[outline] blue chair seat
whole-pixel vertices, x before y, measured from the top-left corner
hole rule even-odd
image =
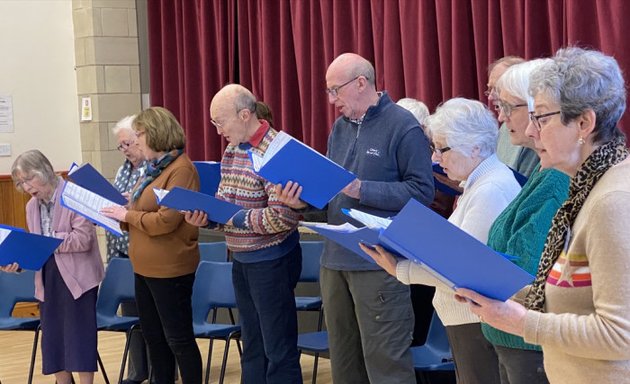
[[[451,355],[449,353],[445,354],[440,351],[435,351],[430,348],[422,346],[412,347],[410,349],[412,353],[414,367],[416,370],[427,371],[450,371],[454,370],[454,366]]]
[[[201,338],[218,338],[225,339],[234,337],[235,334],[240,333],[241,329],[242,328],[238,325],[216,324],[210,323],[203,324],[195,324],[193,327],[195,336]]]
[[[139,324],[139,318],[132,316],[114,316],[114,317],[102,315],[97,313],[97,330],[110,331],[125,332],[135,325]]]
[[[308,297],[301,296],[295,297],[296,305],[296,309],[302,311],[315,310],[319,310],[322,305],[322,301],[321,297]]]
[[[40,321],[38,318],[34,318],[28,317],[30,318],[0,318],[0,330],[34,330],[39,325]]]
[[[301,334],[298,335],[298,349],[304,352],[319,353],[328,352],[328,336],[327,331],[319,331],[317,332],[313,332]]]

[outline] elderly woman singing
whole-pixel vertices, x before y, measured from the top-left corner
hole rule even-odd
[[[456,97],[444,103],[425,122],[432,138],[433,160],[439,162],[449,178],[461,182],[463,192],[449,221],[480,241],[486,243],[490,226],[521,189],[511,170],[499,161],[495,153],[498,134],[498,124],[492,113],[480,102]],[[391,254],[378,245],[374,252],[361,244],[362,249],[372,257],[388,272],[406,284],[420,284],[437,286],[433,303],[439,317],[445,325],[455,364],[458,383],[499,383],[499,376],[497,356],[492,346],[484,337],[481,330],[479,317],[473,313],[467,305],[458,302],[450,289],[415,264],[407,260],[399,261]]]
[[[626,383],[630,374],[630,254],[630,163],[624,137],[617,125],[626,108],[626,93],[623,76],[616,60],[599,52],[567,47],[558,51],[551,61],[531,74],[529,90],[535,101],[527,134],[532,137],[543,168],[554,168],[570,176],[569,196],[553,218],[535,280],[522,305],[512,300],[502,302],[489,299],[469,290],[458,290],[459,298],[472,300],[468,307],[495,328],[523,337],[525,342],[542,345],[546,373],[551,383]]]

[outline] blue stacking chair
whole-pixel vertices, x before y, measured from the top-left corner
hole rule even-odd
[[[437,314],[434,311],[430,324],[426,340],[424,345],[411,348],[414,367],[416,371],[422,374],[421,378],[423,382],[427,382],[426,373],[433,371],[454,371],[454,365],[450,348],[445,328]]]
[[[40,329],[40,322],[39,318],[33,317],[21,318],[11,316],[16,303],[23,302],[38,302],[34,297],[34,272],[26,270],[17,274],[0,272],[0,330],[20,330],[33,331],[34,335],[28,379],[28,384],[32,383],[36,353]]]
[[[225,242],[209,242],[203,243],[199,242],[200,261],[228,262],[227,255],[227,247]]]
[[[299,280],[301,282],[308,282],[315,283],[319,282],[320,268],[320,259],[323,251],[324,241],[303,241],[300,242],[302,250],[302,268]],[[322,303],[321,297],[317,296],[299,296],[295,298],[296,302],[296,309],[299,311],[319,311],[318,326],[317,331],[321,330],[323,318]]]
[[[193,288],[192,302],[193,314],[193,325],[196,338],[210,338],[205,379],[205,383],[209,383],[213,343],[214,339],[220,339],[226,341],[220,375],[219,383],[223,384],[230,344],[231,339],[236,339],[239,353],[243,354],[238,340],[241,330],[239,325],[216,323],[218,308],[236,308],[236,302],[232,279],[232,263],[226,262],[213,262],[201,261],[198,267]],[[208,322],[209,313],[212,312],[212,320]]]
[[[318,331],[298,335],[298,341],[297,343],[300,353],[304,353],[314,354],[314,361],[312,377],[312,384],[316,384],[319,355],[323,353],[328,353],[329,349],[328,342],[328,335],[327,331]]]
[[[126,258],[112,258],[109,263],[107,268],[105,277],[100,286],[96,305],[97,327],[99,331],[125,332],[127,336],[122,359],[118,383],[122,383],[128,353],[131,334],[135,329],[139,327],[139,321],[138,317],[132,316],[118,316],[118,308],[122,302],[135,300],[135,291],[134,274],[130,260]],[[104,368],[99,356],[99,362],[106,382],[109,382]]]

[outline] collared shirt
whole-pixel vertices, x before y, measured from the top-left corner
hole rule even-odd
[[[53,216],[54,204],[56,192],[55,192],[48,203],[41,200],[39,200],[40,216],[40,222],[42,233],[42,235],[47,236],[52,236],[53,229],[52,228]]]
[[[261,123],[259,127],[249,140],[249,145],[250,143],[252,147],[258,147],[265,136],[270,127],[269,123],[265,120],[263,119],[259,119],[260,123]]]

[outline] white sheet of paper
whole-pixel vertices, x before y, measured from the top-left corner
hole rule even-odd
[[[71,182],[68,182],[64,188],[62,195],[65,204],[69,207],[93,220],[103,224],[118,233],[122,234],[117,220],[105,216],[100,213],[100,210],[105,207],[114,206],[119,206],[119,205]]]

